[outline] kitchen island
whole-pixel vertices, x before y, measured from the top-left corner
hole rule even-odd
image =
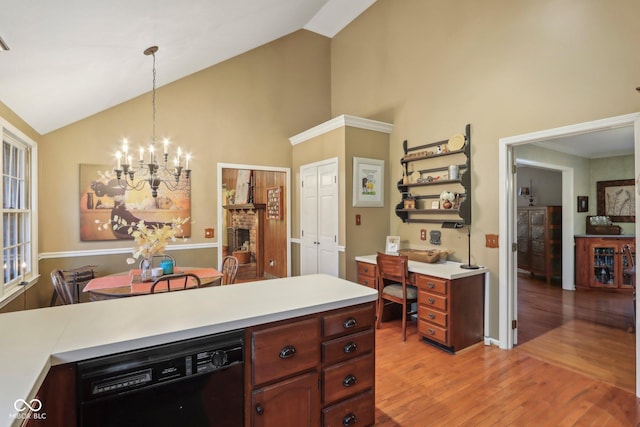
[[[239,329],[246,329],[368,303],[372,305],[377,297],[377,292],[364,286],[326,275],[304,276],[245,283],[229,286],[196,289],[185,291],[16,312],[0,315],[0,334],[4,348],[0,355],[0,425],[20,425],[22,420],[15,406],[18,398],[28,402],[35,396],[51,368],[101,356],[169,343]],[[52,416],[56,408],[48,408],[44,401],[42,410]]]

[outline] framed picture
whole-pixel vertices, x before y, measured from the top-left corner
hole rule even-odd
[[[384,160],[355,157],[353,159],[353,207],[384,207]]]
[[[633,179],[623,180],[601,181],[596,183],[597,191],[597,216],[609,216],[612,222],[635,222],[635,184]]]
[[[588,212],[588,196],[577,196],[577,212]]]
[[[440,204],[439,200],[435,200],[431,202],[431,209],[440,209]]]
[[[394,255],[398,255],[398,253],[400,246],[400,236],[387,236],[386,240],[386,244],[385,253],[387,254]]]

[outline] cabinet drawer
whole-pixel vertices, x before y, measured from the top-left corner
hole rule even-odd
[[[375,374],[374,365],[374,358],[372,352],[370,354],[343,362],[323,369],[322,379],[323,389],[323,402],[328,403],[334,402],[341,399],[352,396],[373,387]]]
[[[429,276],[417,275],[416,284],[418,287],[426,291],[432,292],[445,295],[448,293],[448,281],[446,280],[435,278]]]
[[[323,364],[331,364],[349,358],[364,354],[373,350],[374,346],[374,332],[372,328],[367,331],[346,336],[322,343]]]
[[[357,282],[361,285],[367,286],[371,288],[376,288],[376,281],[375,277],[363,276],[358,275],[358,279]]]
[[[287,324],[266,329],[252,332],[252,350],[253,384],[259,384],[315,367],[319,362],[319,355],[318,348],[319,336],[318,323],[316,319],[310,319],[291,324]]]
[[[371,264],[364,262],[358,262],[357,264],[358,272],[358,276],[366,276],[375,278],[376,274],[376,270],[377,266],[373,264]]]
[[[372,327],[375,317],[374,310],[374,306],[372,303],[365,306],[361,306],[328,314],[322,317],[322,329],[324,337],[328,337],[341,334]]]
[[[357,425],[358,426],[367,426],[374,425],[375,421],[375,411],[374,396],[372,391],[368,391],[364,393],[340,403],[330,406],[322,410],[322,423],[323,427],[340,427]]]
[[[443,311],[447,311],[447,297],[438,295],[428,292],[426,292],[419,287],[418,295],[419,305],[427,307],[432,307]]]
[[[448,327],[448,316],[446,313],[435,310],[433,310],[429,307],[424,307],[420,311],[420,318],[426,321],[434,323],[444,328]]]
[[[439,342],[443,344],[448,345],[447,329],[443,328],[437,326],[432,323],[419,319],[418,322],[418,330],[420,334],[428,338]]]

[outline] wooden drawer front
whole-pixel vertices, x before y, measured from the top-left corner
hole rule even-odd
[[[328,337],[340,334],[347,333],[372,327],[375,319],[374,307],[373,303],[364,306],[360,306],[346,310],[328,314],[322,317],[323,336]]]
[[[323,369],[323,402],[327,403],[331,403],[344,398],[349,397],[373,387],[375,374],[373,353],[343,362]]]
[[[432,310],[432,309],[428,307],[424,307],[420,311],[420,318],[426,321],[434,323],[444,328],[448,327],[448,321],[447,323],[448,316],[447,314],[436,310]]]
[[[355,397],[323,409],[322,414],[323,419],[322,426],[325,427],[363,426],[367,426],[374,425],[375,421],[375,409],[374,396],[372,391],[368,391]]]
[[[358,262],[357,264],[358,272],[358,276],[366,276],[374,278],[376,277],[376,270],[377,266],[373,264],[371,264],[364,262]]]
[[[358,275],[358,279],[357,282],[361,285],[367,286],[371,288],[376,288],[376,281],[375,277],[363,276]]]
[[[418,295],[419,304],[426,307],[432,307],[443,311],[447,311],[447,297],[442,296],[427,292],[426,292],[419,288]]]
[[[319,335],[317,318],[252,332],[253,384],[259,384],[314,367],[319,363],[319,354],[318,349]]]
[[[447,329],[439,327],[432,323],[419,319],[418,322],[418,330],[420,334],[428,338],[442,343],[449,346],[447,333]]]
[[[322,343],[323,363],[330,364],[353,357],[359,356],[373,350],[374,346],[374,332],[372,328],[367,331],[346,336]]]
[[[445,295],[448,293],[448,281],[446,280],[435,278],[428,276],[418,275],[416,285],[425,291],[437,293]]]

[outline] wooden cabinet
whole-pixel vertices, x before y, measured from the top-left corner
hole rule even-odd
[[[373,425],[375,414],[374,394],[375,368],[374,302],[364,304],[273,324],[263,325],[248,329],[246,334],[250,347],[251,357],[246,369],[251,379],[247,383],[251,398],[246,410],[246,426],[326,426]]]
[[[452,352],[455,352],[483,340],[484,332],[484,275],[477,275],[451,280],[447,280],[419,274],[416,277],[416,285],[418,289],[418,332],[425,338]]]
[[[533,274],[544,275],[548,284],[552,277],[562,275],[562,206],[534,206],[518,208],[517,221],[517,236],[518,242],[517,247],[518,268],[528,271]]]
[[[21,425],[30,427],[35,426],[64,426],[73,427],[77,425],[76,397],[76,372],[74,363],[52,366],[35,396],[42,404],[41,408],[37,411],[22,412],[25,416]]]
[[[359,261],[357,263],[357,269],[358,273],[357,280],[359,284],[373,288],[377,290],[377,265]]]
[[[402,195],[402,200],[395,208],[396,215],[406,223],[435,223],[452,222],[464,224],[471,224],[471,164],[470,125],[466,124],[465,134],[456,135],[450,139],[409,148],[405,140],[403,144],[404,155],[401,161],[403,168],[404,178],[397,183],[398,190]],[[444,206],[440,199],[440,195],[445,190],[455,195],[453,202]],[[416,173],[420,176],[415,177]]]
[[[622,251],[623,246],[627,244],[631,246],[633,255],[635,258],[635,237],[603,236],[575,236],[576,272],[576,284],[577,288],[611,289],[615,290],[624,289],[632,289],[632,276],[624,271],[631,265]]]

